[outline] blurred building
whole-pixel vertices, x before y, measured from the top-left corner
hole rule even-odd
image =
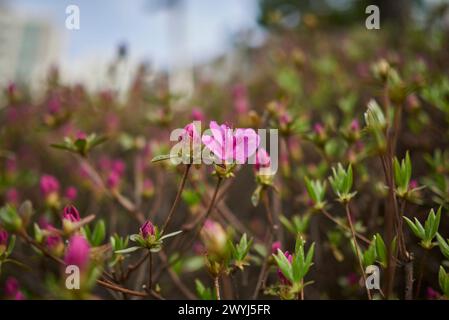
[[[55,26],[50,20],[43,17],[32,17],[19,14],[4,7],[0,9],[0,85],[4,85],[12,81],[34,85],[39,84],[48,72],[50,66],[58,62],[60,51],[60,37]]]

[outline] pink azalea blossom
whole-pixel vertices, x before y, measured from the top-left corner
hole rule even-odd
[[[90,248],[89,244],[86,239],[82,236],[78,235],[75,235],[70,238],[69,242],[65,256],[64,261],[67,265],[77,265],[80,269],[84,269],[88,265],[89,259]]]
[[[202,140],[207,148],[214,153],[218,160],[227,163],[237,162],[239,164],[243,164],[247,159],[255,153],[260,141],[258,134],[252,129],[240,129],[233,130],[225,124],[219,125],[214,121],[210,121],[210,129],[213,135],[203,135]]]
[[[78,211],[75,206],[71,205],[69,205],[65,207],[63,211],[63,218],[72,222],[76,222],[80,221],[80,215]]]

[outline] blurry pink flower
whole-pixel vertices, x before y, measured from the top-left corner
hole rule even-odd
[[[203,135],[202,140],[205,145],[218,159],[227,163],[237,162],[239,164],[245,163],[246,159],[254,154],[260,142],[260,139],[257,133],[252,129],[240,129],[233,130],[225,124],[219,125],[214,121],[210,121],[210,129],[213,135]]]
[[[271,159],[269,155],[265,149],[263,148],[259,148],[256,153],[256,156],[255,169],[258,170],[261,168],[266,168],[270,167]]]
[[[440,298],[441,296],[441,294],[437,291],[430,287],[427,287],[426,294],[427,299],[430,300],[435,300]]]
[[[278,267],[277,271],[278,277],[281,283],[285,285],[289,285],[291,284],[289,280],[285,277],[281,270]],[[284,254],[290,263],[291,263],[293,259],[293,256],[287,251],[286,250]]]
[[[112,189],[116,189],[118,186],[120,182],[121,178],[119,174],[115,171],[111,171],[108,176],[106,182],[108,188]]]
[[[325,130],[324,126],[320,123],[315,123],[313,127],[314,132],[318,135],[324,135],[325,131]]]
[[[59,190],[60,186],[58,181],[54,176],[48,175],[43,175],[40,180],[40,187],[41,191],[44,196],[47,196],[52,193],[57,193]]]
[[[146,178],[148,179],[144,179],[143,184],[143,193],[144,195],[149,197],[149,196],[153,195],[154,191],[154,185],[152,181],[153,180]]]
[[[18,280],[13,277],[8,277],[5,283],[4,292],[8,299],[17,300],[23,300],[26,298],[20,290]]]
[[[69,242],[65,256],[64,261],[67,265],[77,265],[80,269],[84,269],[88,265],[89,259],[90,246],[86,239],[82,236],[79,235],[75,235],[70,238]]]
[[[77,198],[77,193],[78,195],[77,189],[73,186],[69,186],[65,191],[65,196],[68,200],[73,201]]]
[[[17,87],[15,83],[14,82],[10,82],[7,87],[7,92],[10,97],[14,96],[15,92],[16,94],[17,88]]]
[[[413,179],[411,181],[410,179],[409,185],[409,189],[411,190],[417,188],[418,188],[419,185],[418,184],[417,180]]]
[[[348,285],[353,286],[357,284],[358,284],[359,280],[360,280],[359,276],[355,273],[349,273],[346,277],[346,278]]]
[[[76,139],[78,139],[83,140],[87,138],[87,134],[84,132],[79,130],[76,135]]]
[[[352,121],[350,125],[350,129],[353,131],[358,131],[360,130],[360,126],[358,121],[359,120],[356,119],[352,120]]]
[[[286,111],[285,111],[280,115],[279,120],[279,121],[282,126],[286,126],[290,124],[293,120],[289,113]]]
[[[62,238],[58,235],[50,235],[52,236],[47,236],[45,240],[45,244],[49,249],[53,249],[60,245],[62,242]]]
[[[278,249],[281,250],[281,243],[280,241],[277,241],[273,242],[273,243],[271,247],[271,251],[273,254],[277,254]]]
[[[205,118],[203,112],[198,108],[193,108],[191,112],[191,117],[193,121],[203,121]]]
[[[147,220],[140,228],[140,233],[143,238],[146,239],[150,236],[152,236],[155,234],[155,230],[154,225],[150,222],[152,221]]]
[[[115,172],[120,176],[121,176],[125,173],[126,165],[121,159],[116,159],[118,160],[114,160],[111,165],[111,170]]]
[[[18,204],[19,202],[19,194],[17,189],[15,188],[11,188],[7,190],[5,194],[6,202],[12,204]]]
[[[80,215],[78,211],[75,206],[71,205],[67,205],[63,210],[63,218],[72,222],[76,222],[80,221]]]
[[[234,107],[237,113],[240,114],[244,114],[248,112],[249,108],[249,103],[246,88],[242,85],[235,85],[233,89],[233,99]]]
[[[0,246],[5,246],[7,245],[8,237],[8,232],[6,230],[0,229]]]
[[[55,94],[49,99],[48,104],[48,111],[52,114],[58,113],[59,112],[61,108],[61,104],[59,96]]]
[[[9,174],[12,174],[17,171],[17,163],[16,159],[7,159],[5,163],[6,172]]]

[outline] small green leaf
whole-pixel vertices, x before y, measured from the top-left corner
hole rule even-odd
[[[115,251],[115,253],[119,254],[123,254],[130,253],[134,252],[140,249],[142,249],[142,248],[138,246],[134,246],[132,247],[128,247],[130,248]]]

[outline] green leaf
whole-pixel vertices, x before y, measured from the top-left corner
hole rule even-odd
[[[448,259],[449,259],[449,241],[446,241],[438,232],[436,235],[440,250],[444,256]]]
[[[119,254],[123,254],[130,253],[134,252],[140,249],[142,249],[142,247],[138,246],[134,246],[132,247],[128,247],[130,248],[115,251],[115,253]]]
[[[378,233],[374,236],[375,238],[376,253],[380,263],[381,263],[383,267],[386,267],[388,264],[387,251],[386,246],[384,241],[379,233]]]
[[[173,237],[183,232],[181,231],[183,230],[178,230],[180,231],[171,232],[173,233],[166,234],[160,237],[159,240],[163,240],[167,238]]]
[[[273,256],[278,266],[282,273],[286,278],[292,282],[294,282],[293,272],[292,267],[290,263],[282,251],[278,249],[277,255],[273,254]]]
[[[171,159],[173,157],[169,154],[164,154],[166,155],[159,155],[154,157],[154,158],[150,161],[154,163],[157,162]]]
[[[105,232],[106,232],[104,220],[100,219],[95,226],[94,230],[91,236],[91,240],[93,245],[96,246],[100,245],[103,241],[105,237]]]
[[[9,243],[7,249],[5,253],[6,257],[10,256],[15,246],[16,238],[16,236],[14,235],[12,235],[9,240]]]

